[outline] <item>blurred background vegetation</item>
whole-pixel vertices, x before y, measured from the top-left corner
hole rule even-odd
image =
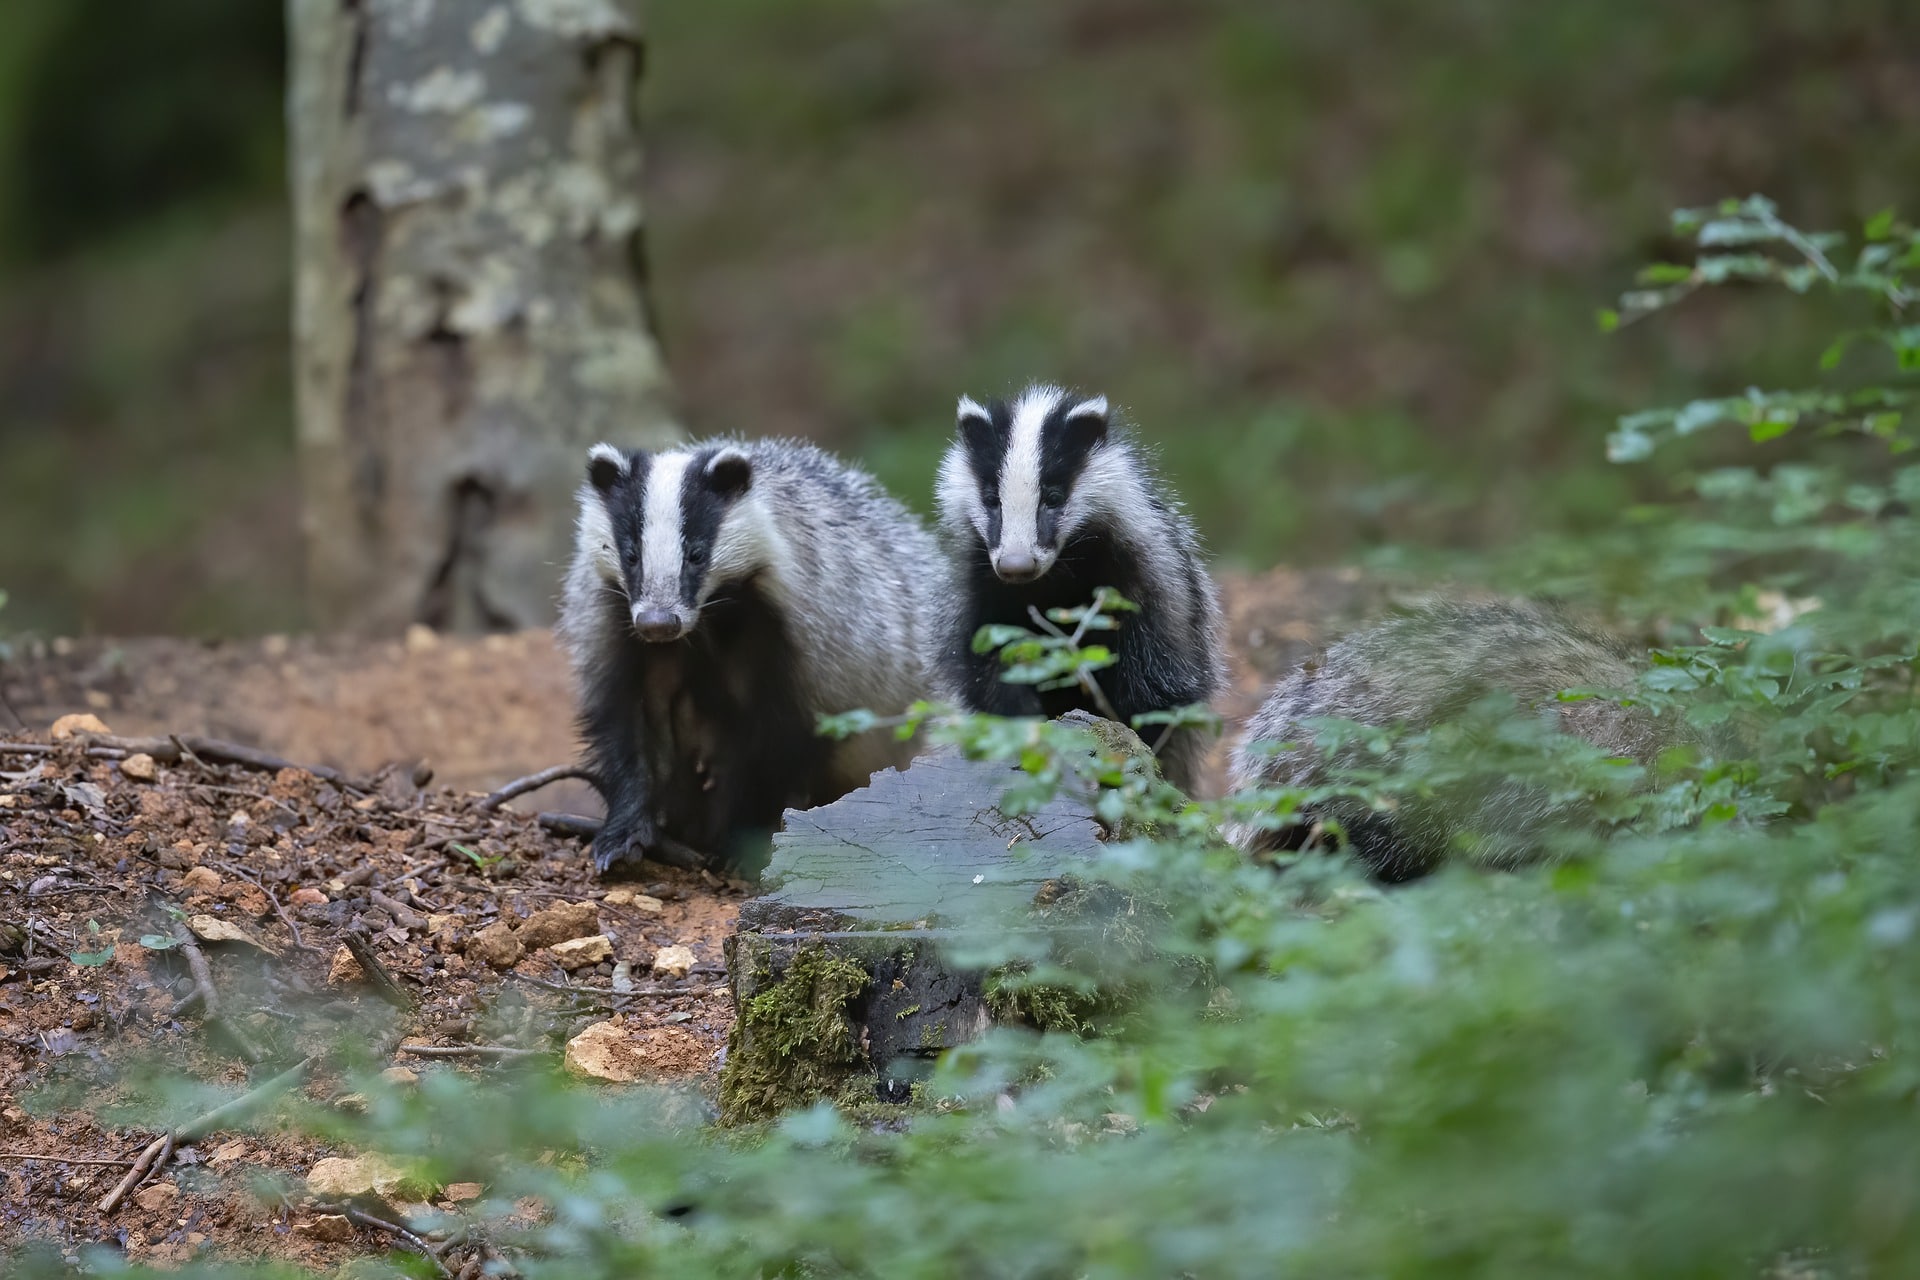
[[[862,456],[906,497],[924,507],[955,397],[1041,376],[1102,388],[1156,441],[1224,564],[1326,561],[1386,543],[1468,548],[1599,526],[1654,478],[1605,463],[1601,444],[1617,412],[1665,399],[1805,380],[1832,319],[1817,305],[1699,299],[1671,321],[1602,338],[1592,317],[1644,261],[1666,257],[1669,209],[1763,189],[1800,225],[1855,225],[1881,207],[1920,205],[1920,7],[1902,0],[1454,0],[1315,4],[1300,0],[653,0],[646,87],[652,265],[658,324],[693,430],[800,434]],[[0,584],[11,591],[8,625],[46,630],[240,632],[301,626],[290,390],[281,5],[265,0],[8,0],[0,9]]]

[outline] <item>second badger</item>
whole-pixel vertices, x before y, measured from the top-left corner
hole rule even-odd
[[[1124,616],[1112,647],[1117,661],[1096,678],[1120,718],[1208,701],[1224,682],[1220,606],[1191,522],[1169,497],[1134,444],[1112,426],[1106,398],[1073,396],[1054,386],[1034,385],[1010,402],[959,401],[958,437],[941,464],[936,497],[955,577],[939,644],[938,670],[949,694],[970,710],[1006,715],[1058,715],[1072,709],[1098,711],[1077,688],[1044,692],[1002,681],[998,654],[976,654],[970,644],[978,627],[995,623],[1031,626],[1030,610],[1087,605],[1099,586],[1112,587],[1139,606],[1139,613]],[[1192,793],[1206,744],[1200,731],[1179,729],[1159,749],[1167,780]]]
[[[940,561],[931,535],[871,478],[806,444],[715,442],[651,454],[595,445],[580,496],[575,552],[566,583],[559,630],[576,670],[584,738],[609,811],[593,850],[599,870],[678,842],[726,864],[750,856],[789,808],[823,804],[866,782],[872,770],[904,761],[907,747],[880,731],[835,744],[815,737],[816,715],[863,708],[895,715],[927,693],[922,627]]]

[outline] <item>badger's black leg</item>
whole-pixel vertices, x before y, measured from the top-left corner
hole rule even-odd
[[[605,822],[593,843],[594,866],[601,874],[621,862],[638,863],[657,839],[657,831],[650,811],[652,798],[643,741],[636,663],[620,660],[597,674],[584,704],[588,708],[582,726],[591,766],[608,811]]]

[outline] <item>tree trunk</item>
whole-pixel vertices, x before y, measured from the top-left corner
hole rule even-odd
[[[654,445],[676,438],[667,381],[647,317],[635,94],[643,55],[637,0],[287,0],[292,75],[288,104],[296,243],[295,361],[309,597],[318,626],[389,633],[415,621],[451,630],[502,629],[549,623],[571,537],[570,503],[591,442]]]

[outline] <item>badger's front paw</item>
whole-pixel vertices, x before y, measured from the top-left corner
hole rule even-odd
[[[640,815],[617,817],[611,815],[593,840],[592,851],[596,871],[604,876],[615,866],[624,865],[628,869],[637,869],[658,838],[657,829],[651,821]]]

